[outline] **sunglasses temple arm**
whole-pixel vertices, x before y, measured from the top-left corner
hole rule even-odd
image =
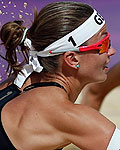
[[[71,51],[80,52],[79,48],[75,48],[66,50],[63,49],[51,51],[52,54],[61,53],[68,52],[66,51]]]

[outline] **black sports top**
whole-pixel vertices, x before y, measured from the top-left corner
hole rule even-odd
[[[0,111],[1,113],[2,109],[7,102],[8,102],[19,95],[20,95],[21,92],[15,84],[11,84],[11,85],[2,90],[0,90]],[[16,149],[11,142],[6,133],[2,125],[1,118],[1,114],[0,117],[0,150],[14,150]],[[55,82],[43,82],[39,83],[31,84],[31,85],[26,87],[23,91],[27,91],[34,88],[48,86],[56,86],[65,90],[66,91],[63,86],[62,86],[59,84]],[[61,150],[63,149],[58,149]]]

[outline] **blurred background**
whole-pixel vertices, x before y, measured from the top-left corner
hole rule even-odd
[[[109,64],[109,67],[111,67],[119,61],[120,57],[120,48],[119,50],[120,44],[120,1],[118,0],[109,0],[111,1],[105,0],[75,0],[77,1],[87,3],[91,5],[105,18],[107,23],[108,31],[111,35],[112,46],[116,49],[116,53],[115,55],[111,57],[111,60]],[[60,0],[0,0],[0,28],[5,23],[9,21],[17,20],[21,19],[25,21],[25,25],[26,24],[30,26],[33,18],[33,14],[34,8],[35,6],[39,10],[47,4],[53,2],[58,1]],[[102,113],[107,117],[118,125],[119,128],[120,126],[120,116],[119,118],[120,112],[119,108],[120,100],[119,102],[120,92],[120,87],[117,87],[109,93],[106,97],[101,109],[101,113]],[[1,57],[0,59],[0,82],[1,82],[7,78],[6,70],[7,66],[7,64]],[[80,149],[71,144],[71,145],[63,149],[65,150],[76,150]],[[4,56],[4,48],[2,47],[0,47],[0,54]],[[81,95],[80,95],[77,102],[78,102],[79,104]]]

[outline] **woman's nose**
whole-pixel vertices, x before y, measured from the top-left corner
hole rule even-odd
[[[116,52],[116,50],[111,46],[108,51],[108,55],[111,56],[115,54]]]

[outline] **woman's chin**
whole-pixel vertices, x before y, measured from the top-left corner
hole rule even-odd
[[[104,74],[106,75],[99,77],[101,78],[98,78],[93,82],[98,83],[104,82],[107,78],[107,74]]]
[[[105,82],[107,78],[107,74],[101,81],[101,82]]]

